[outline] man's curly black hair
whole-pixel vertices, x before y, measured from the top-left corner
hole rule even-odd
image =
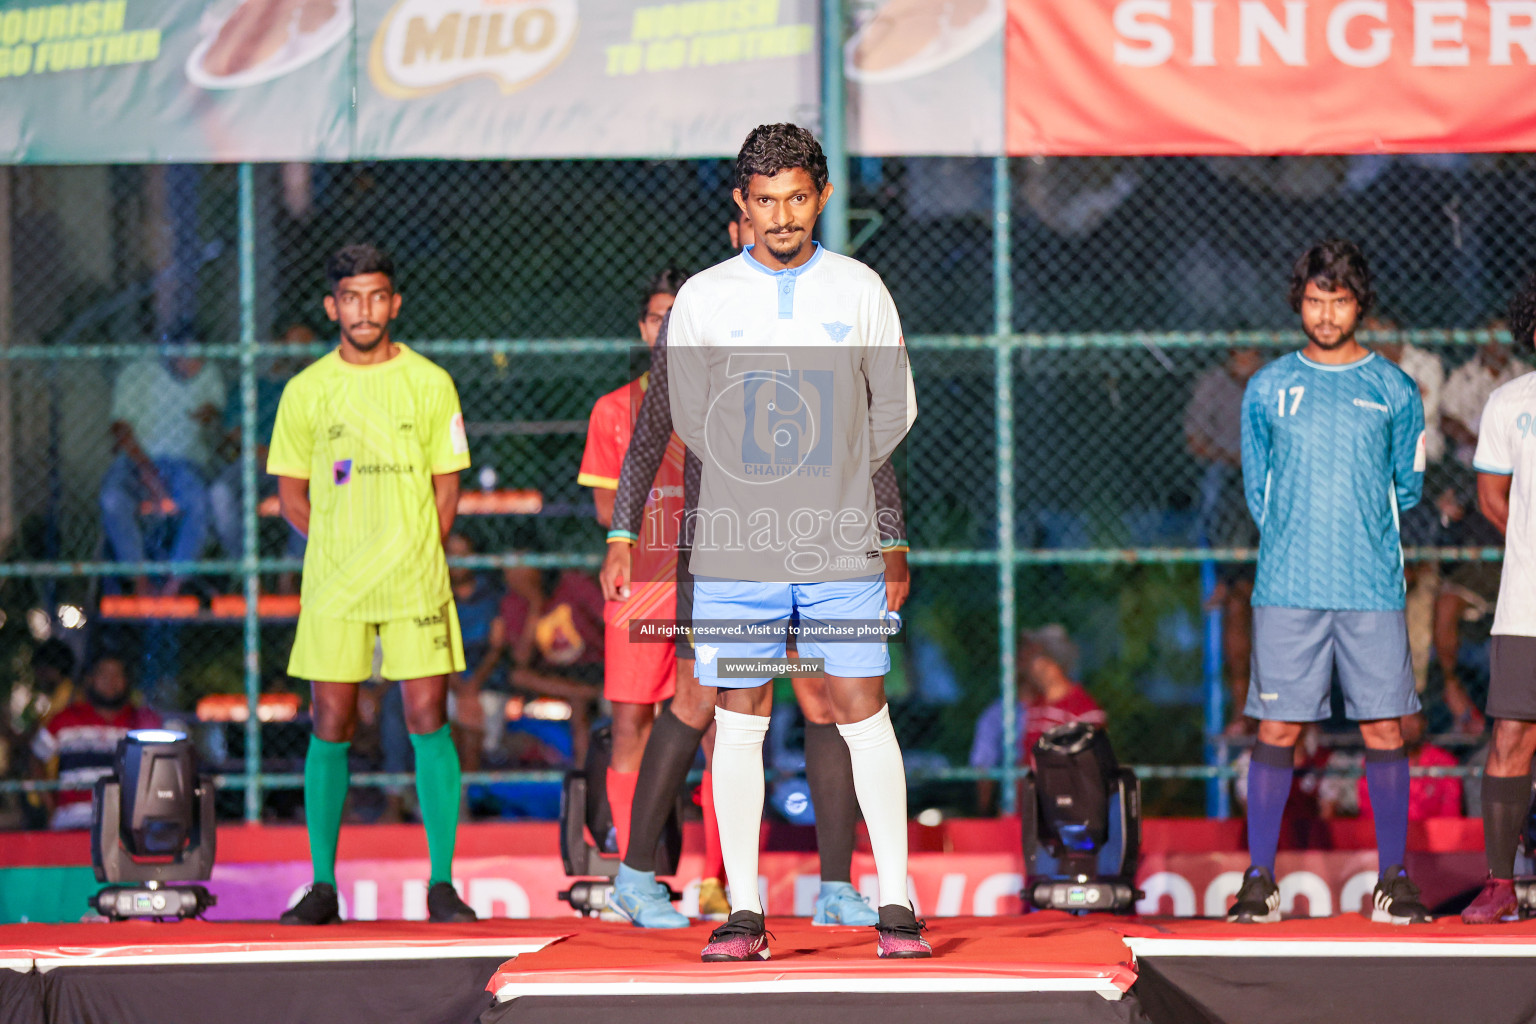
[[[1360,247],[1351,240],[1335,238],[1324,241],[1313,246],[1299,257],[1293,267],[1288,298],[1292,309],[1299,312],[1303,295],[1308,284],[1315,283],[1324,291],[1350,290],[1359,305],[1358,315],[1362,318],[1372,309],[1376,296],[1367,263]]]
[[[1512,343],[1517,350],[1528,351],[1533,348],[1533,336],[1536,336],[1536,271],[1525,278],[1521,286],[1511,298],[1507,318]]]
[[[829,180],[828,163],[819,142],[810,131],[789,122],[758,126],[748,135],[739,152],[734,168],[734,187],[746,195],[752,176],[757,175],[772,177],[784,171],[801,168],[808,172],[818,193],[824,189]]]

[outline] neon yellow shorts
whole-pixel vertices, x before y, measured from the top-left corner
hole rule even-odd
[[[454,602],[450,600],[436,613],[378,623],[355,622],[328,618],[301,611],[288,668],[289,675],[299,679],[330,682],[362,682],[373,675],[375,637],[383,648],[382,676],[389,680],[407,680],[434,677],[465,671],[465,662],[460,627]]]

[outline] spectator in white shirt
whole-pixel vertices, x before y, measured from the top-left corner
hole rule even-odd
[[[162,358],[149,357],[124,366],[113,387],[110,431],[117,455],[103,479],[100,497],[104,530],[112,559],[138,563],[147,559],[140,517],[146,502],[156,514],[177,516],[167,556],[173,561],[191,561],[200,555],[209,529],[209,499],[205,473],[210,452],[205,433],[218,419],[225,400],[225,386],[218,370],[201,359],[167,352]],[[161,587],[164,593],[175,593],[180,583],[174,576]],[[141,595],[148,592],[148,580],[140,577],[136,586]]]
[[[1482,411],[1488,399],[1497,388],[1527,373],[1532,369],[1530,365],[1513,357],[1511,347],[1501,336],[1508,331],[1508,324],[1500,317],[1487,323],[1488,336],[1471,359],[1451,373],[1442,396],[1441,407],[1443,428],[1447,437],[1456,444],[1455,456],[1462,465],[1471,466],[1478,439]]]
[[[1427,462],[1432,464],[1442,460],[1445,452],[1445,438],[1442,428],[1442,405],[1445,374],[1443,365],[1438,355],[1415,347],[1402,339],[1400,325],[1389,315],[1379,312],[1366,318],[1362,326],[1376,336],[1371,347],[1408,374],[1419,387],[1423,404],[1425,421],[1425,451]]]

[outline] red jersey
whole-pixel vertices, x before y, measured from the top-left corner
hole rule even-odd
[[[127,705],[110,714],[105,714],[85,700],[78,700],[64,708],[38,731],[33,743],[33,752],[42,762],[58,758],[58,781],[80,788],[61,789],[56,795],[56,807],[91,801],[91,788],[96,780],[112,773],[117,743],[131,730],[156,728],[161,725],[161,718],[152,710]]]
[[[1025,751],[1031,756],[1038,739],[1054,727],[1078,721],[1101,726],[1107,722],[1105,713],[1087,691],[1079,684],[1075,684],[1058,700],[1049,703],[1040,698],[1026,703]]]
[[[632,557],[632,583],[673,583],[676,578],[677,540],[684,507],[684,463],[685,447],[675,432],[671,434],[645,506],[643,523]],[[648,383],[648,374],[597,399],[592,411],[577,483],[584,486],[616,490],[623,462],[633,435],[635,420]],[[658,597],[651,588],[631,586],[631,597],[623,603],[626,618],[645,618]]]

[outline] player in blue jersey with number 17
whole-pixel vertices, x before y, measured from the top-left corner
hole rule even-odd
[[[1254,658],[1245,714],[1261,721],[1247,782],[1248,837],[1252,866],[1246,871],[1229,919],[1242,922],[1277,922],[1282,897],[1273,876],[1281,819],[1292,784],[1295,746],[1305,723],[1329,717],[1331,680],[1337,672],[1349,717],[1359,723],[1366,748],[1366,778],[1376,823],[1380,875],[1373,897],[1373,920],[1407,925],[1430,918],[1404,868],[1409,800],[1409,766],[1398,720],[1418,710],[1404,615],[1405,589],[1398,517],[1420,500],[1425,460],[1423,408],[1418,388],[1408,374],[1358,344],[1354,329],[1375,298],[1365,258],[1357,244],[1333,239],[1310,248],[1294,265],[1288,300],[1301,317],[1307,347],[1271,363],[1249,379],[1242,408],[1242,460],[1246,501],[1261,534],[1253,600]]]

